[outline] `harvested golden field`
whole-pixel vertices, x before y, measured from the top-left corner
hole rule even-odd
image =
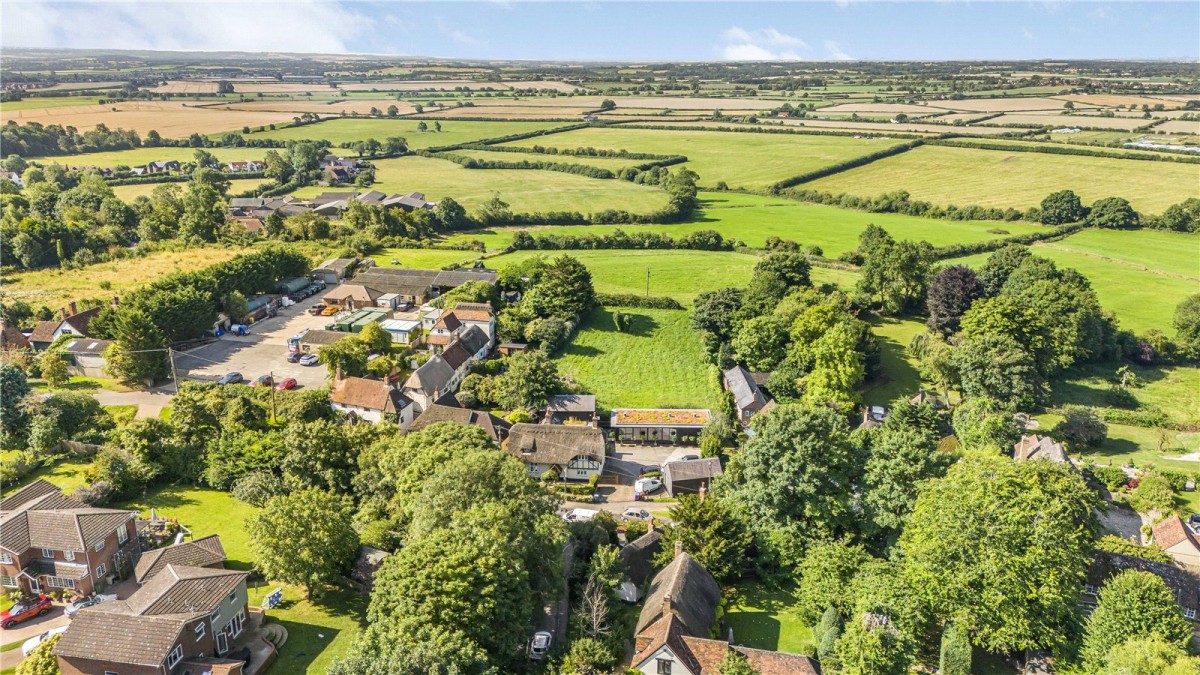
[[[202,268],[228,259],[249,249],[213,247],[151,253],[146,256],[93,265],[80,270],[49,269],[9,274],[0,279],[4,290],[0,294],[6,301],[24,300],[36,308],[45,305],[54,311],[70,302],[91,298],[108,299],[115,295],[122,295],[158,277],[174,272],[182,272]]]
[[[345,91],[438,91],[455,90],[461,88],[467,90],[508,90],[512,88],[511,83],[461,80],[429,80],[425,81],[360,82],[347,82],[338,84],[338,88]]]
[[[1146,124],[1145,120],[1138,118],[1101,117],[1093,115],[1068,115],[1034,114],[1005,114],[997,118],[990,119],[983,123],[992,125],[1005,124],[1018,124],[1032,126],[1078,127],[1092,127],[1130,131]]]
[[[1158,125],[1153,128],[1154,131],[1163,131],[1171,133],[1194,134],[1200,134],[1200,121],[1172,120]]]
[[[160,184],[148,183],[130,185],[114,186],[113,190],[116,196],[126,202],[131,202],[138,196],[149,196]],[[270,183],[269,179],[257,178],[235,179],[230,181],[229,195],[235,195],[257,187],[266,183]],[[185,183],[174,183],[182,190],[187,188]]]
[[[96,105],[0,111],[0,121],[6,123],[11,119],[21,124],[33,122],[49,125],[73,126],[82,131],[90,130],[100,123],[112,128],[131,129],[144,136],[149,130],[156,130],[165,138],[182,138],[194,133],[208,134],[240,129],[244,126],[256,126],[289,122],[296,115],[279,112],[214,109],[177,102],[125,102],[101,106]]]
[[[294,93],[317,92],[330,92],[334,89],[323,83],[317,84],[266,82],[243,82],[232,80],[234,92],[239,93]],[[148,89],[155,93],[187,94],[215,94],[218,90],[218,83],[207,81],[169,81],[164,85]]]
[[[958,111],[995,112],[1009,112],[1043,110],[1063,110],[1064,101],[1050,98],[1027,98],[1003,97],[1001,98],[979,99],[968,99],[940,102],[943,107]],[[1087,106],[1075,106],[1078,108]]]
[[[930,106],[894,103],[848,103],[819,108],[819,114],[831,113],[857,113],[870,112],[888,114],[904,113],[909,114],[930,114],[944,112],[950,106]]]
[[[367,115],[373,107],[385,112],[392,105],[396,106],[400,114],[408,114],[416,112],[414,104],[392,99],[356,99],[340,99],[329,101],[295,100],[265,100],[240,103],[218,104],[210,107],[229,110],[286,112],[295,114],[309,112],[325,115],[338,115],[343,112]]]
[[[940,134],[950,132],[977,135],[995,135],[1012,132],[1011,129],[980,127],[951,127],[944,125],[915,122],[898,123],[882,122],[857,122],[846,120],[835,120],[787,119],[782,121],[785,125],[821,128],[836,128],[857,131],[871,131],[879,133],[915,133],[913,132]]]
[[[66,166],[78,166],[115,167],[124,165],[131,167],[144,165],[152,161],[165,161],[174,160],[182,162],[193,161],[195,149],[188,147],[142,147],[134,149],[34,158],[45,164],[57,163]],[[262,160],[269,149],[247,147],[243,148],[208,148],[221,162],[256,160]]]
[[[1053,96],[1055,100],[1070,101],[1094,105],[1114,107],[1120,105],[1126,106],[1133,105],[1139,107],[1143,105],[1153,106],[1160,103],[1165,103],[1162,99],[1147,97],[1127,95],[1107,94],[1074,94],[1068,95]]]
[[[543,107],[521,106],[494,106],[482,107],[476,106],[426,110],[424,116],[443,118],[481,118],[502,120],[507,119],[517,120],[524,119],[548,119],[577,120],[583,116],[594,111],[594,108]]]

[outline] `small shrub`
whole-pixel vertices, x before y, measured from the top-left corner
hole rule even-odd
[[[1072,450],[1078,451],[1086,447],[1099,447],[1105,439],[1107,434],[1107,427],[1095,409],[1081,406],[1068,405],[1063,407],[1062,412],[1064,419],[1054,427],[1053,433],[1068,443]]]
[[[74,491],[72,496],[76,499],[92,506],[102,506],[110,502],[116,492],[108,481],[96,481],[88,485],[77,487]]]
[[[1128,479],[1124,471],[1118,467],[1110,466],[1092,466],[1091,471],[1094,478],[1105,486],[1109,491],[1114,491],[1125,485]]]
[[[649,527],[646,522],[639,520],[630,520],[625,525],[625,530],[626,540],[631,542],[644,535],[648,531]]]

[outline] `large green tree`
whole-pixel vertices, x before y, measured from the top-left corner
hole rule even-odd
[[[134,308],[126,308],[116,312],[112,330],[115,340],[105,351],[106,371],[114,377],[127,382],[152,382],[163,379],[168,375],[167,340],[163,333],[150,319],[146,313]]]
[[[269,499],[263,510],[246,520],[246,529],[259,566],[266,578],[303,586],[308,597],[346,573],[359,548],[359,539],[352,526],[352,508],[350,499],[317,489],[305,489]]]
[[[735,507],[726,499],[712,496],[702,499],[695,495],[682,495],[677,504],[670,509],[670,517],[674,524],[665,530],[658,562],[663,565],[668,564],[674,553],[674,543],[677,541],[720,582],[733,581],[745,571],[749,563],[748,551],[752,543],[752,534],[736,512]]]
[[[506,409],[527,409],[545,406],[549,396],[557,392],[560,386],[557,370],[554,364],[542,350],[534,350],[514,354],[506,360],[506,370],[497,378],[496,387],[497,404]]]
[[[563,255],[550,262],[543,271],[541,280],[530,292],[529,302],[539,316],[570,319],[580,315],[595,303],[595,294],[591,275],[585,266],[574,257]]]
[[[1106,657],[1103,667],[1096,671],[1108,675],[1195,675],[1200,672],[1200,657],[1189,656],[1187,651],[1177,645],[1168,643],[1157,637],[1149,638],[1134,638],[1112,648]]]
[[[946,476],[924,484],[899,540],[903,577],[940,621],[958,621],[980,646],[993,652],[1057,646],[1063,644],[1090,558],[1095,529],[1093,510],[1097,498],[1078,474],[1063,465],[1050,462],[1016,462],[1004,457],[968,457],[949,469]]]
[[[1097,607],[1088,617],[1085,628],[1083,655],[1088,663],[1099,669],[1112,649],[1129,640],[1156,638],[1179,648],[1186,649],[1192,637],[1192,625],[1183,615],[1174,593],[1159,576],[1151,572],[1131,569],[1121,572],[1107,580],[1099,593]]]
[[[3,431],[3,440],[5,445],[10,445],[17,437],[24,423],[24,413],[20,405],[21,401],[31,390],[24,372],[15,366],[7,363],[0,365],[0,427]]]
[[[1087,215],[1087,210],[1082,204],[1077,194],[1070,190],[1063,190],[1049,194],[1040,204],[1041,222],[1048,225],[1062,225],[1082,221]]]
[[[918,490],[924,481],[941,477],[956,458],[952,455],[938,450],[936,437],[929,433],[912,429],[895,430],[884,428],[875,432],[870,439],[870,451],[864,467],[865,492],[862,499],[868,516],[879,531],[893,535],[900,531],[917,498]]]

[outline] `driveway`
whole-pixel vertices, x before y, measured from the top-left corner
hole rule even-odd
[[[313,316],[305,311],[320,301],[310,299],[287,308],[281,308],[277,316],[265,319],[251,326],[251,334],[244,336],[225,335],[213,342],[175,355],[175,369],[180,380],[215,381],[228,372],[240,372],[248,383],[262,374],[273,374],[276,382],[288,377],[295,378],[301,387],[319,387],[325,385],[327,371],[324,366],[303,366],[287,362],[287,339],[307,329],[322,329],[331,321],[331,317]]]
[[[69,620],[64,613],[65,604],[55,603],[54,607],[50,613],[42,617],[37,617],[19,624],[14,629],[0,630],[0,644],[8,644],[16,642],[22,642],[47,631],[67,624]],[[0,652],[0,670],[16,667],[24,658],[21,648],[17,647],[8,651]]]

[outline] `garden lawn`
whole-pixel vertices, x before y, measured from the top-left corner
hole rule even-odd
[[[91,465],[90,461],[86,459],[68,457],[57,462],[50,466],[40,468],[22,480],[19,485],[4,485],[4,492],[9,492],[38,479],[44,479],[55,485],[68,494],[76,488],[86,484],[85,473]]]
[[[1054,404],[1072,403],[1098,407],[1112,405],[1112,389],[1119,379],[1116,375],[1117,368],[1126,364],[1137,379],[1138,385],[1127,389],[1142,407],[1160,410],[1168,415],[1172,421],[1181,426],[1200,426],[1200,368],[1187,366],[1166,366],[1144,367],[1127,362],[1088,364],[1072,369],[1052,383]]]
[[[116,196],[126,202],[131,202],[138,196],[149,196],[161,183],[147,183],[142,184],[114,186],[113,190]],[[246,179],[231,179],[228,194],[235,195],[257,188],[265,183],[270,184],[269,179],[261,178],[250,178]],[[181,190],[186,189],[186,183],[170,183],[178,186]]]
[[[658,154],[686,155],[690,160],[683,165],[699,174],[701,186],[712,187],[722,180],[734,188],[743,187],[761,190],[778,181],[895,146],[902,141],[892,139],[802,134],[740,133],[689,129],[685,128],[664,130],[589,127],[546,137],[517,140],[510,145],[566,148],[590,147]],[[723,101],[713,101],[717,108]]]
[[[1107,196],[1125,197],[1140,211],[1157,214],[1174,204],[1193,196],[1200,174],[1200,165],[1037,153],[933,146],[922,146],[904,153],[804,184],[803,188],[870,197],[899,190],[909,191],[913,199],[946,205],[1026,208],[1037,205],[1051,192],[1064,189],[1074,190],[1086,204]]]
[[[248,139],[307,140],[327,140],[337,146],[345,142],[353,142],[372,138],[381,141],[389,137],[398,136],[406,138],[410,148],[419,149],[452,145],[561,127],[565,125],[563,121],[553,122],[504,121],[486,122],[439,119],[443,131],[433,132],[434,120],[424,120],[430,130],[424,133],[418,131],[419,119],[365,119],[345,118],[314,124],[288,127],[249,134]]]
[[[42,164],[58,163],[67,166],[88,166],[107,167],[126,166],[131,167],[142,166],[152,161],[171,161],[189,162],[194,161],[195,148],[187,147],[143,147],[133,149],[64,155],[36,158]],[[223,162],[254,160],[262,161],[269,148],[236,148],[215,147],[206,149]]]
[[[722,620],[725,626],[733,629],[734,644],[766,650],[813,655],[812,628],[803,624],[793,611],[797,601],[789,589],[772,589],[757,581],[746,581],[737,586],[736,602],[730,606]]]
[[[156,278],[169,273],[191,271],[226,260],[247,250],[236,248],[205,247],[174,251],[155,252],[145,256],[100,263],[76,270],[46,269],[5,274],[0,279],[6,303],[23,299],[35,308],[45,305],[54,311],[70,302],[91,298],[99,298],[105,301],[127,293]]]
[[[760,259],[756,256],[742,253],[681,250],[576,250],[572,251],[520,251],[488,259],[488,266],[499,269],[506,265],[540,255],[550,259],[563,255],[570,255],[584,264],[591,273],[596,291],[603,293],[630,293],[645,296],[647,287],[647,269],[650,273],[649,295],[671,297],[686,305],[691,303],[699,293],[726,287],[745,287],[750,279],[753,268]]]
[[[700,335],[691,328],[687,312],[678,310],[658,310],[635,308],[595,308],[585,319],[570,343],[554,357],[561,375],[568,377],[588,392],[596,395],[600,408],[694,408],[715,409],[719,391],[705,359]],[[617,330],[612,317],[615,310],[632,316],[632,325],[626,333]]]
[[[376,160],[376,180],[369,189],[392,193],[422,192],[433,202],[450,196],[469,210],[474,210],[497,194],[508,204],[514,213],[566,211],[588,214],[610,209],[623,209],[635,213],[648,213],[664,208],[668,201],[668,193],[656,187],[639,185],[615,179],[596,179],[560,172],[529,169],[468,169],[447,160],[416,156]],[[318,186],[311,186],[295,191],[296,197],[311,197],[329,189]]]
[[[71,376],[67,384],[61,387],[52,388],[44,379],[31,379],[29,383],[32,390],[40,392],[55,393],[68,391],[81,392],[90,392],[102,389],[117,392],[127,392],[133,390],[114,379],[97,377]]]
[[[863,394],[864,404],[886,406],[899,397],[910,398],[918,393],[921,386],[921,379],[917,365],[908,355],[907,347],[913,336],[926,330],[922,322],[910,319],[899,319],[871,316],[868,320],[881,346],[881,374],[872,381],[865,383]]]
[[[1102,306],[1116,315],[1121,327],[1138,333],[1157,328],[1170,336],[1176,334],[1172,324],[1175,308],[1186,296],[1200,292],[1200,277],[1182,272],[1191,256],[1194,271],[1199,264],[1196,247],[1200,241],[1189,235],[1178,235],[1148,231],[1120,232],[1085,232],[1079,234],[1090,235],[1075,244],[1074,235],[1060,241],[1034,244],[1031,252],[1055,261],[1058,266],[1076,269],[1089,279]],[[948,261],[978,268],[986,262],[989,253]],[[1149,248],[1145,251],[1140,250],[1143,234]],[[1156,251],[1160,261],[1153,261]]]
[[[282,648],[268,673],[277,674],[306,673],[314,674],[326,673],[334,660],[346,654],[358,634],[366,624],[367,597],[353,591],[342,589],[332,591],[313,601],[305,600],[303,589],[284,585],[284,601],[266,613],[268,622],[280,624],[288,630],[288,641]],[[248,603],[253,606],[260,606],[265,595],[281,585],[258,581],[249,591]]]
[[[719,192],[701,192],[701,211],[694,221],[679,224],[510,227],[459,233],[449,238],[448,244],[480,239],[491,250],[501,249],[510,244],[515,233],[524,229],[536,234],[582,235],[587,234],[608,234],[618,229],[632,233],[642,231],[665,233],[677,237],[703,230],[716,230],[727,240],[744,242],[749,247],[761,248],[770,236],[796,241],[805,246],[820,246],[825,257],[834,258],[857,247],[859,234],[871,223],[883,227],[896,239],[927,241],[936,246],[984,241],[1046,230],[1044,226],[1022,222],[1002,223],[991,221],[953,221],[892,214],[878,214],[757,195]],[[1004,230],[998,234],[987,230]]]
[[[473,251],[455,250],[386,248],[379,251],[371,256],[379,267],[400,267],[422,269],[439,269],[455,263],[463,263],[478,258],[480,254]],[[394,259],[399,264],[391,264]]]
[[[215,534],[219,534],[228,558],[226,566],[232,569],[247,570],[252,568],[254,561],[250,545],[250,538],[245,527],[245,520],[257,511],[255,507],[235,499],[230,493],[196,486],[172,485],[163,485],[152,488],[144,497],[123,502],[116,506],[140,511],[143,517],[148,517],[152,508],[156,509],[157,516],[175,519],[190,530],[193,539]]]
[[[1196,474],[1200,474],[1200,462],[1177,459],[1185,453],[1193,453],[1200,450],[1200,434],[1169,432],[1167,443],[1162,453],[1158,449],[1158,432],[1153,429],[1109,423],[1107,437],[1101,447],[1082,451],[1067,448],[1071,453],[1099,465],[1121,466],[1128,464],[1138,468],[1154,467]],[[1035,416],[1044,430],[1051,430],[1063,418],[1053,414],[1043,414]]]

